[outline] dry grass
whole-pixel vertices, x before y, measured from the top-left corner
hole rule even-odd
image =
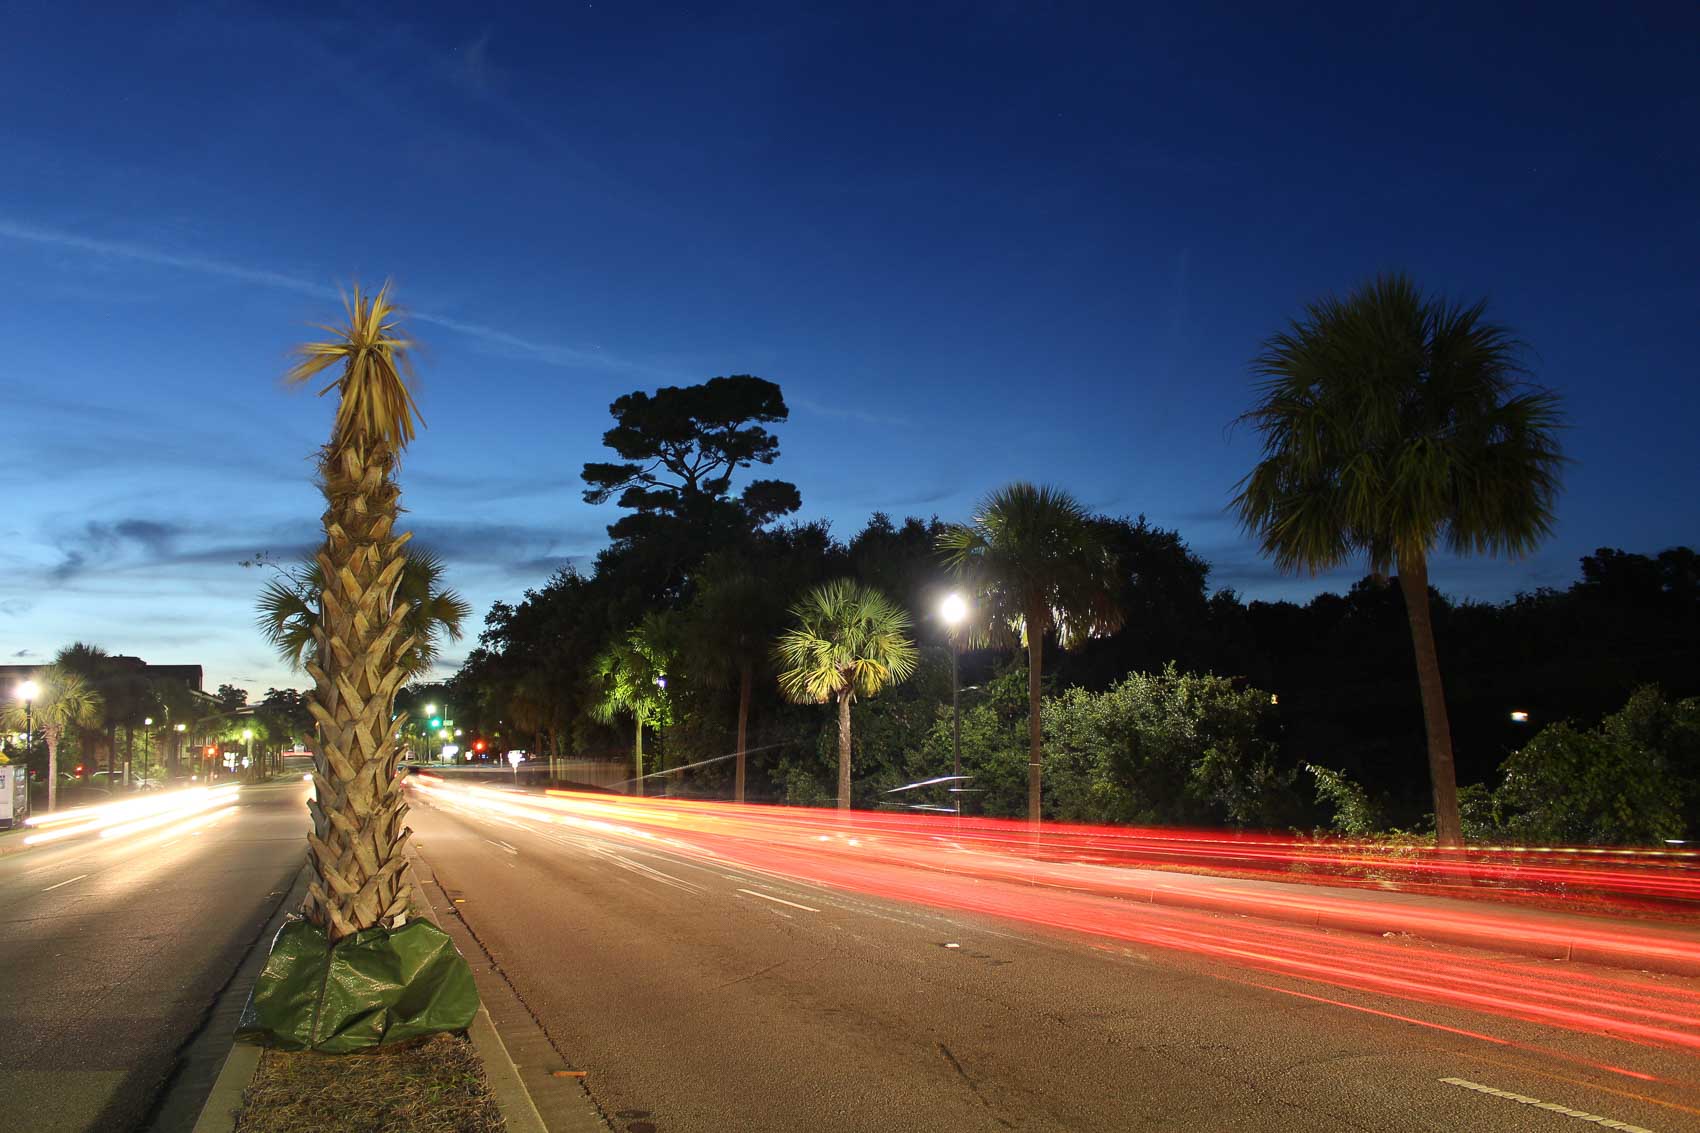
[[[500,1133],[504,1125],[471,1042],[461,1035],[438,1035],[420,1041],[361,1054],[335,1056],[266,1049],[257,1074],[244,1095],[244,1104],[236,1125],[237,1133],[460,1133]]]

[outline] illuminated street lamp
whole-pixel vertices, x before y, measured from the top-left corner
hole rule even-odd
[[[33,701],[39,693],[39,688],[35,681],[26,679],[17,685],[16,692],[17,698],[24,702],[26,711],[26,740],[25,749],[26,769],[25,774],[27,780],[27,760],[33,744]],[[48,810],[54,809],[56,801],[56,762],[50,758],[49,773],[49,789]]]
[[[187,728],[187,724],[181,722],[174,725],[174,731],[178,734],[174,744],[173,754],[170,773],[174,776],[180,775],[181,769],[181,763]]]
[[[1526,724],[1529,720],[1529,712],[1522,710],[1512,710],[1509,715],[1512,722],[1519,724]]]
[[[958,653],[957,633],[968,614],[967,603],[959,593],[953,592],[942,601],[939,614],[949,630],[952,667],[953,772],[955,788],[959,788],[961,781]],[[961,800],[958,792],[957,811],[960,816]]]

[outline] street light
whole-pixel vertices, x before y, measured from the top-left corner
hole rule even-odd
[[[180,722],[174,725],[174,731],[178,734],[174,744],[170,772],[173,777],[180,776],[183,751],[188,724]]]
[[[39,688],[34,680],[24,680],[17,686],[16,693],[18,698],[24,701],[26,711],[25,777],[27,784],[28,773],[27,769],[29,754],[33,744],[33,701],[39,693]],[[48,809],[53,811],[56,801],[56,765],[54,760],[50,758],[49,765],[49,790]]]
[[[951,592],[941,603],[940,616],[949,629],[952,666],[953,771],[955,785],[959,788],[961,780],[959,694],[957,631],[967,617],[968,605],[959,593]],[[959,816],[961,807],[960,792],[955,806]]]
[[[246,744],[246,753],[244,759],[244,768],[252,770],[252,743],[253,733],[252,729],[244,728],[241,734]]]

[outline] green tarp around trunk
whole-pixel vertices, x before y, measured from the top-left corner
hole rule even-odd
[[[328,1053],[348,1053],[440,1032],[460,1031],[469,1027],[480,1004],[471,971],[449,937],[429,921],[415,920],[398,929],[371,928],[329,946],[322,928],[292,917],[279,931],[237,1027],[238,1038],[268,1042],[287,1049],[308,1049]]]

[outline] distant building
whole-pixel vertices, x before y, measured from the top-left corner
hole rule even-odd
[[[150,681],[180,683],[196,695],[196,701],[208,706],[216,705],[216,700],[203,689],[203,667],[199,665],[181,664],[153,665],[133,656],[115,655],[109,658],[112,663],[132,669]],[[46,665],[0,665],[0,698],[8,698],[19,683],[36,675]]]

